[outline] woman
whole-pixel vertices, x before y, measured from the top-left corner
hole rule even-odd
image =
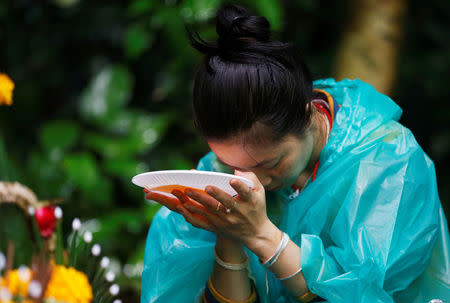
[[[231,172],[252,180],[256,187],[251,189],[237,179],[229,182],[239,195],[233,197],[212,186],[206,187],[206,194],[188,190],[172,192],[177,198],[170,199],[155,192],[147,191],[147,197],[165,205],[154,218],[148,235],[142,284],[142,302],[306,302],[327,300],[333,302],[427,302],[432,299],[449,299],[448,229],[438,196],[433,163],[420,148],[411,133],[397,122],[402,110],[391,100],[363,82],[346,80],[338,83],[331,79],[312,82],[309,72],[290,44],[270,40],[270,25],[264,17],[253,15],[243,7],[233,5],[220,8],[217,17],[218,44],[212,45],[190,35],[193,46],[206,55],[195,76],[193,106],[196,126],[209,144],[211,152],[202,159],[196,169]]]

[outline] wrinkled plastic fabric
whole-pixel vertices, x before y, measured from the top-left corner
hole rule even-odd
[[[373,87],[358,80],[336,82],[332,79],[315,81],[315,87],[327,90],[340,105],[329,140],[322,152],[316,178],[295,198],[291,199],[292,189],[284,189],[274,193],[267,193],[268,216],[301,247],[301,263],[309,290],[330,302],[428,302],[434,298],[450,303],[449,231],[438,196],[434,165],[417,143],[411,132],[397,122],[402,110],[388,97],[377,92]],[[195,302],[203,290],[213,267],[215,238],[214,234],[193,227],[179,215],[163,207],[154,218],[147,238],[142,283],[142,302]],[[255,255],[247,251],[250,257],[252,274],[261,302],[295,302],[283,286],[270,271],[266,273]],[[214,154],[210,153],[199,162],[198,170],[222,170]]]

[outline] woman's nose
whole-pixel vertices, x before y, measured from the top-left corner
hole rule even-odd
[[[264,187],[270,184],[272,180],[272,178],[268,175],[266,175],[255,173],[259,180],[263,186]]]

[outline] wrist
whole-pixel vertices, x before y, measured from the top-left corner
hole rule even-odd
[[[243,245],[239,242],[232,240],[228,238],[217,236],[215,251],[218,257],[224,261],[234,263],[240,263],[246,260],[247,256],[245,253]]]
[[[257,234],[244,243],[246,247],[252,251],[261,260],[265,260],[271,257],[276,250],[282,238],[283,233],[268,219],[261,227]]]

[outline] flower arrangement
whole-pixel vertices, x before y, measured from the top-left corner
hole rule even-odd
[[[10,303],[17,302],[72,303],[108,302],[121,303],[120,299],[114,298],[119,294],[120,287],[114,283],[115,276],[113,272],[108,271],[109,258],[105,256],[101,257],[101,245],[92,243],[92,233],[87,231],[80,235],[82,225],[79,219],[75,218],[72,223],[73,234],[69,245],[64,249],[61,227],[63,215],[61,207],[55,205],[61,201],[38,201],[35,194],[28,188],[16,182],[0,182],[0,203],[13,203],[22,209],[31,222],[36,250],[29,265],[23,265],[16,269],[12,268],[14,256],[14,245],[10,242],[6,256],[0,251],[0,303]]]
[[[12,95],[14,87],[14,83],[13,82],[9,77],[8,75],[1,73],[0,74],[0,105],[11,105],[12,103]]]
[[[82,225],[79,219],[75,218],[72,223],[73,234],[69,245],[65,249],[61,225],[64,211],[57,204],[62,201],[58,199],[51,201],[39,201],[33,191],[17,182],[0,182],[0,203],[13,203],[23,210],[27,219],[31,224],[35,250],[28,265],[22,265],[14,270],[14,241],[9,241],[6,257],[0,250],[0,303],[7,303],[20,302],[29,303],[33,302],[40,303],[121,303],[121,299],[116,299],[120,289],[118,285],[114,283],[115,276],[113,272],[107,271],[109,264],[109,258],[105,257],[100,258],[101,248],[99,244],[92,244],[92,233],[87,231],[79,235]],[[14,83],[7,75],[0,73],[0,105],[11,105]]]

